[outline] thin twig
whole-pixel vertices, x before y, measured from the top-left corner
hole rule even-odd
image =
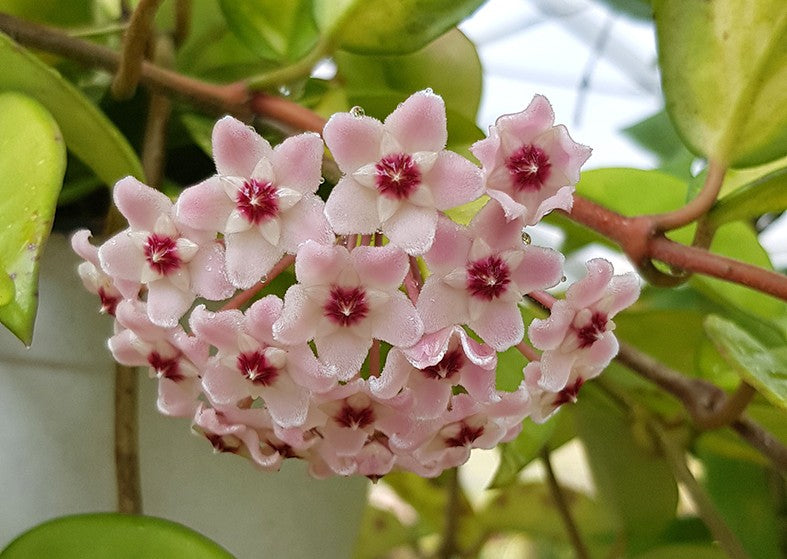
[[[192,0],[176,0],[175,5],[175,27],[173,33],[173,40],[176,47],[182,46],[188,36],[191,27],[192,7]]]
[[[541,357],[539,353],[528,343],[524,340],[515,345],[514,347],[526,358],[530,361],[538,361]]]
[[[154,16],[162,0],[141,0],[133,13],[123,40],[123,48],[117,73],[112,83],[111,90],[114,97],[118,99],[125,99],[133,96],[140,79],[145,52],[149,43]]]
[[[373,339],[369,354],[369,371],[370,377],[379,377],[381,370],[380,340],[375,338]]]
[[[748,559],[748,555],[742,546],[738,538],[720,515],[710,498],[688,468],[683,450],[677,447],[663,429],[655,421],[648,423],[656,435],[662,449],[675,474],[676,479],[681,482],[688,493],[700,517],[706,525],[717,542],[727,555],[734,559]]]
[[[698,195],[688,203],[679,209],[665,213],[651,216],[659,231],[668,231],[676,229],[691,223],[706,214],[715,203],[724,181],[726,168],[714,160],[710,160],[706,179],[702,189]]]
[[[746,382],[742,381],[734,393],[724,398],[717,409],[706,414],[698,416],[694,420],[698,427],[709,430],[723,427],[731,424],[740,418],[743,413],[756,394],[756,390]]]
[[[444,522],[441,546],[436,556],[440,559],[453,559],[457,553],[457,534],[459,522],[460,488],[458,472],[458,468],[454,467],[447,470],[445,474],[447,479],[447,484],[446,489],[447,495],[444,513]]]
[[[221,310],[238,309],[254,297],[267,286],[281,273],[287,268],[295,262],[295,256],[291,255],[285,255],[270,271],[261,282],[252,287],[240,292],[222,306]]]
[[[117,502],[118,512],[132,514],[142,514],[142,503],[140,479],[138,445],[138,413],[137,409],[138,393],[138,372],[136,368],[115,364],[115,422],[114,426]]]
[[[577,559],[589,559],[590,555],[571,513],[571,511],[562,489],[558,481],[551,463],[549,449],[545,445],[540,452],[540,457],[545,469],[547,476],[547,483],[574,550]]]

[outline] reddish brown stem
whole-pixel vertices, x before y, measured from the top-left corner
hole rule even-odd
[[[273,117],[278,121],[294,127],[301,130],[313,131],[321,134],[327,120],[314,112],[293,102],[283,98],[263,93],[256,93],[250,98],[249,105],[252,111],[256,114]]]
[[[712,159],[709,163],[705,182],[701,191],[694,199],[679,209],[666,213],[650,216],[659,231],[670,231],[691,223],[705,215],[715,202],[723,184],[726,168]]]
[[[536,361],[540,360],[540,354],[529,344],[523,340],[515,346],[518,351],[526,358],[530,361]]]
[[[142,72],[142,65],[151,34],[153,19],[161,0],[141,0],[133,13],[123,39],[123,48],[117,73],[112,83],[111,90],[114,97],[120,99],[130,98],[134,94]]]

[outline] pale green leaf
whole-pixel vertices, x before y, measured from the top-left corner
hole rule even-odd
[[[38,261],[51,229],[58,195],[65,171],[66,150],[57,124],[45,107],[29,97],[16,93],[1,93],[0,99],[0,212],[0,275],[13,282],[13,296],[0,309],[0,321],[24,343],[31,344],[37,304]],[[0,283],[0,295],[6,299],[2,292],[8,288],[8,280]]]
[[[643,554],[636,555],[634,559],[663,559],[667,558],[672,559],[727,559],[727,555],[717,547],[709,545],[689,544],[670,544],[656,547]]]
[[[774,351],[767,348],[747,332],[732,322],[712,314],[705,321],[705,329],[709,337],[723,357],[734,367],[743,380],[755,388],[773,404],[787,411],[787,359],[783,352]]]
[[[388,552],[413,540],[417,537],[415,529],[403,525],[393,513],[367,505],[362,518],[359,535],[357,539],[353,556],[354,559],[375,559],[386,556]]]
[[[787,209],[787,166],[752,180],[730,194],[721,198],[708,214],[708,219],[715,227],[727,222],[743,220],[753,220],[764,214],[772,212],[781,212]]]
[[[35,557],[49,557],[61,559],[130,559],[165,557],[169,559],[232,559],[232,555],[208,538],[180,524],[159,518],[111,513],[98,513],[63,517],[42,524],[23,534],[0,553],[1,559],[27,559]]]
[[[318,26],[323,33],[334,38],[341,48],[355,52],[369,54],[399,54],[412,52],[421,48],[455,26],[482,4],[482,0],[314,0],[314,11]]]
[[[13,90],[22,92],[36,99],[50,112],[57,122],[69,151],[85,163],[106,185],[111,185],[124,176],[131,175],[142,178],[141,165],[135,153],[126,140],[108,118],[73,86],[59,75],[55,70],[27,51],[18,46],[5,35],[0,34],[0,90]]]
[[[734,166],[750,166],[766,162],[787,154],[787,43],[784,36],[787,29],[787,5],[781,0],[762,0],[747,2],[736,0],[654,0],[653,5],[657,29],[659,57],[667,108],[685,142],[698,154]]]

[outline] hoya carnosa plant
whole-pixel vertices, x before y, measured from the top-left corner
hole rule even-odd
[[[599,259],[588,262],[588,274],[551,305],[551,317],[525,325],[519,308],[530,298],[553,301],[543,290],[557,285],[563,275],[563,254],[523,242],[522,232],[553,209],[571,210],[573,189],[590,149],[573,141],[564,127],[555,125],[551,105],[540,95],[521,113],[500,117],[485,139],[471,147],[482,167],[446,149],[446,112],[442,98],[428,90],[413,94],[382,122],[353,112],[335,114],[327,123],[322,139],[314,133],[295,135],[274,148],[251,128],[228,116],[218,121],[212,136],[217,174],[184,191],[174,203],[160,193],[128,177],[115,186],[115,202],[130,226],[96,249],[85,230],[73,235],[74,249],[87,261],[78,268],[86,287],[100,297],[101,310],[116,317],[116,329],[108,344],[119,363],[147,367],[159,383],[159,409],[164,414],[193,417],[193,426],[219,451],[244,455],[264,470],[276,470],[288,457],[306,460],[314,477],[361,474],[376,479],[397,468],[432,477],[467,460],[472,448],[490,448],[517,435],[526,417],[542,422],[563,404],[575,400],[582,383],[599,374],[617,352],[612,316],[638,298],[639,282],[633,274],[614,276],[611,264]],[[507,392],[496,387],[497,352],[517,346],[529,360],[517,389]],[[344,174],[324,202],[316,195],[325,145]],[[487,194],[490,199],[467,226],[453,222],[445,212]],[[294,263],[295,280],[282,299],[264,289],[273,277]]]

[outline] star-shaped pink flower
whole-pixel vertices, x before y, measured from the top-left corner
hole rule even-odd
[[[522,239],[521,224],[517,221],[506,221],[498,203],[491,201],[477,215],[467,229],[441,217],[434,244],[424,257],[432,273],[425,283],[417,302],[417,308],[424,322],[426,332],[431,332],[456,324],[466,324],[494,349],[502,351],[520,342],[524,335],[524,325],[518,306],[524,294],[556,285],[562,276],[563,255],[553,250],[525,244]]]
[[[323,134],[326,144],[344,175],[333,190],[326,204],[326,215],[336,234],[370,234],[379,229],[395,244],[409,254],[422,254],[431,246],[434,236],[438,210],[447,210],[476,199],[481,195],[483,188],[481,174],[477,167],[456,153],[445,151],[447,136],[445,108],[442,98],[428,91],[421,91],[412,95],[382,122],[373,118],[345,113],[334,114],[326,125]]]
[[[191,228],[223,234],[226,246],[226,267],[229,280],[238,288],[248,288],[261,279],[285,253],[294,254],[300,244],[310,239],[323,243],[333,242],[333,235],[324,216],[324,204],[315,194],[321,180],[323,144],[318,134],[306,133],[290,137],[274,148],[254,130],[236,119],[226,116],[217,122],[213,130],[212,145],[218,174],[182,192],[177,205],[177,218]]]
[[[528,107],[520,113],[502,116],[490,128],[488,137],[475,143],[470,150],[481,162],[484,173],[487,194],[503,206],[507,220],[520,219],[527,225],[534,225],[546,214],[555,209],[570,210],[572,206],[574,186],[579,179],[579,168],[591,155],[591,149],[572,140],[564,126],[554,124],[554,114],[548,100],[540,95],[536,95]]]

